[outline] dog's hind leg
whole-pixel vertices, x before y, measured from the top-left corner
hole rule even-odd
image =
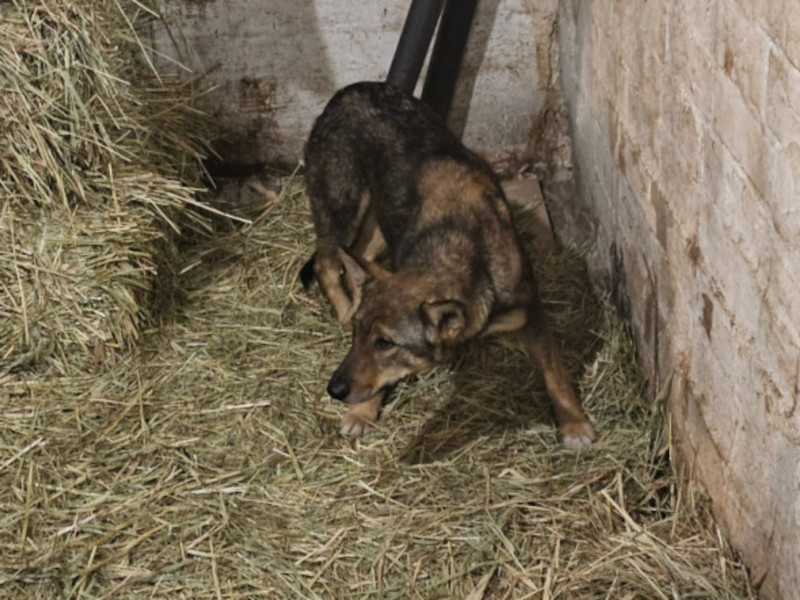
[[[352,246],[351,253],[356,256],[367,261],[372,262],[386,250],[386,241],[378,225],[373,209],[369,206],[360,225],[358,234]]]
[[[327,298],[333,309],[337,319],[343,324],[348,322],[352,312],[352,302],[342,285],[341,271],[343,267],[339,257],[339,247],[335,244],[331,245],[318,240],[313,266],[314,273],[324,294]]]
[[[369,194],[354,182],[349,181],[347,177],[334,181],[340,185],[321,184],[319,179],[312,177],[309,183],[309,195],[317,238],[316,250],[313,260],[313,271],[339,322],[345,325],[349,322],[356,306],[360,289],[354,289],[347,277],[346,270],[341,258],[342,249],[350,248],[357,243],[364,226],[369,207]],[[309,276],[309,263],[301,270],[301,279],[305,281],[303,274]]]
[[[546,388],[553,403],[555,418],[565,446],[573,448],[583,448],[589,446],[594,438],[594,429],[582,408],[555,344],[542,319],[539,309],[529,316],[528,322],[520,331],[522,340],[527,350],[540,366],[544,375]]]

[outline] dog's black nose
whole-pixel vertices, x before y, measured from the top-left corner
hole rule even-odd
[[[330,396],[338,400],[344,400],[350,393],[350,386],[348,381],[336,372],[331,378],[327,387],[327,390]]]

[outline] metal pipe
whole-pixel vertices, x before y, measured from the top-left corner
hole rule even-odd
[[[412,0],[406,20],[387,77],[387,82],[403,89],[409,93],[413,93],[429,48],[431,40],[441,13],[444,0]]]
[[[422,94],[422,99],[446,120],[452,101],[461,63],[478,0],[447,0],[444,10],[427,72]]]

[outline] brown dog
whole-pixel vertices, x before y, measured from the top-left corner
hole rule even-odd
[[[358,436],[376,420],[386,391],[400,379],[441,362],[455,346],[480,335],[516,330],[530,355],[540,364],[565,446],[580,447],[590,445],[594,434],[545,326],[532,270],[519,242],[503,192],[487,163],[459,143],[429,106],[397,89],[382,83],[358,83],[338,91],[315,123],[306,146],[307,182],[317,239],[315,256],[304,269],[303,280],[308,285],[314,273],[341,323],[352,324],[353,342],[347,356],[331,378],[327,390],[332,397],[352,405],[343,418],[342,434]],[[374,262],[387,249],[392,267],[391,273]]]

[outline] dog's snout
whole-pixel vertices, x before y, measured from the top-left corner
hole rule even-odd
[[[350,385],[346,378],[336,372],[331,378],[328,384],[327,389],[330,396],[338,400],[344,400],[350,393]]]

